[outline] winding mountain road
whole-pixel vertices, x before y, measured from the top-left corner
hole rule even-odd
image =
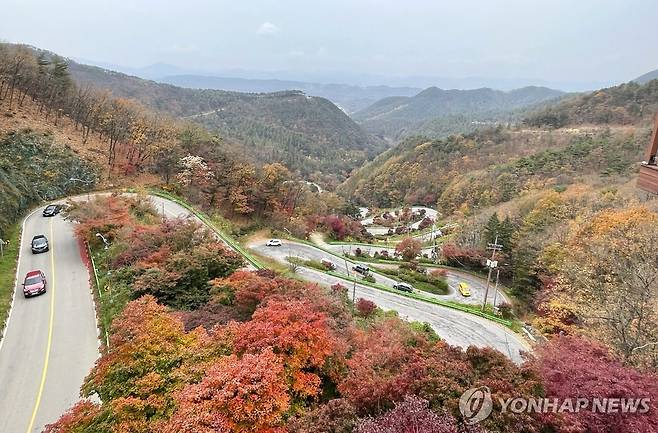
[[[410,298],[361,284],[354,284],[339,277],[327,274],[310,268],[301,267],[295,272],[304,279],[326,285],[340,283],[349,287],[355,298],[364,298],[374,302],[383,309],[396,311],[405,319],[429,323],[441,337],[451,344],[463,347],[473,346],[494,348],[509,356],[512,360],[518,363],[522,361],[521,353],[531,349],[522,337],[504,326],[472,314]],[[248,246],[251,250],[281,263],[287,263],[286,257],[291,256],[317,260],[327,259],[337,265],[337,272],[346,272],[344,263],[336,256],[309,245],[284,240],[281,247],[268,247],[261,241],[255,241]],[[393,283],[390,278],[377,276],[382,284]]]
[[[486,290],[486,283],[480,278],[469,273],[451,269],[446,269],[447,274],[446,276],[450,291],[448,294],[433,296],[439,299],[456,301],[463,303],[479,305],[483,303]],[[322,243],[321,246],[325,249],[337,255],[341,255],[348,254],[353,255],[355,250],[358,248],[366,254],[370,256],[377,252],[387,251],[392,257],[395,252],[395,248],[386,247],[382,247],[375,245],[368,246],[361,244],[334,244]],[[362,262],[373,269],[380,268],[384,268],[399,267],[394,261],[390,264],[378,263],[372,263]],[[458,290],[458,285],[462,282],[466,283],[470,287],[471,296],[465,297],[460,294]],[[503,291],[499,290],[496,294],[496,306],[510,301]],[[488,295],[488,303],[493,303],[494,293],[494,281],[491,281],[490,288]],[[383,284],[392,285],[395,281],[389,278],[388,281],[381,279]],[[310,257],[316,260],[320,260],[325,257],[315,254]],[[374,277],[378,280],[378,274]],[[434,295],[425,293],[429,296]]]

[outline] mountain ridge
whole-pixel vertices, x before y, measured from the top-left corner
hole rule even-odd
[[[221,135],[224,139],[255,162],[282,162],[292,170],[306,176],[318,171],[329,172],[338,177],[346,177],[352,169],[384,149],[386,144],[366,132],[332,102],[324,98],[306,95],[300,92],[290,91],[267,93],[245,93],[208,89],[190,89],[140,78],[94,66],[80,64],[69,59],[68,64],[71,75],[75,81],[83,86],[89,86],[110,91],[113,96],[136,100],[150,109],[176,117],[194,121]]]
[[[352,117],[371,133],[392,137],[398,139],[421,132],[438,119],[459,115],[470,116],[474,120],[484,120],[501,118],[512,111],[553,100],[562,97],[565,93],[561,91],[538,86],[529,86],[509,91],[503,91],[486,88],[468,90],[450,89],[441,89],[432,85],[412,97],[393,97],[380,100],[369,107],[353,114]],[[454,132],[471,132],[466,130],[455,130]]]
[[[644,74],[632,80],[634,82],[640,84],[645,84],[655,79],[658,79],[658,69],[651,71]]]
[[[393,87],[384,85],[372,86],[363,86],[335,83],[321,83],[276,79],[259,79],[210,75],[183,74],[165,76],[156,80],[164,83],[186,88],[203,89],[211,89],[252,93],[265,93],[289,90],[299,90],[309,95],[322,97],[330,100],[348,113],[354,112],[364,108],[382,98],[390,96],[412,96],[422,89],[411,87]]]

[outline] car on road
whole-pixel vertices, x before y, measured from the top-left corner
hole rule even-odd
[[[43,235],[37,235],[32,238],[31,247],[32,253],[36,254],[45,252],[49,251],[49,246],[47,238]]]
[[[368,276],[370,273],[370,271],[368,267],[364,265],[360,264],[357,264],[351,269],[358,273],[362,274],[364,276]]]
[[[469,287],[466,283],[462,282],[460,282],[458,286],[459,292],[463,295],[461,296],[467,297],[471,296],[470,288]]]
[[[393,288],[400,291],[411,293],[413,293],[414,290],[413,286],[403,282],[400,282],[393,285]]]
[[[277,239],[271,239],[267,241],[266,246],[274,246],[279,247],[277,246],[282,246],[282,244],[281,240]]]
[[[62,205],[56,204],[52,204],[45,207],[42,213],[43,217],[51,217],[56,215],[59,214],[62,209]]]
[[[34,270],[27,273],[23,285],[23,292],[25,297],[29,297],[34,296],[41,294],[46,293],[47,281],[45,275],[42,271],[38,270]]]
[[[337,267],[334,263],[329,260],[325,259],[322,259],[321,262],[322,265],[329,270],[335,270]]]

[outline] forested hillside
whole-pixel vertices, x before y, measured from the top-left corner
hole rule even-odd
[[[79,158],[76,154],[52,137],[36,134],[28,130],[5,133],[0,132],[0,239],[4,237],[6,229],[33,205],[49,200],[81,192],[94,187],[98,177],[95,166]],[[71,178],[80,179],[72,183]]]
[[[352,115],[369,132],[393,138],[422,134],[432,137],[445,136],[451,133],[468,132],[498,123],[504,123],[518,118],[519,114],[514,111],[561,97],[563,92],[542,87],[527,87],[506,92],[486,88],[470,90],[445,90],[434,87],[430,87],[412,97],[394,97],[382,99],[369,107]]]
[[[354,168],[384,149],[384,143],[367,134],[343,112],[331,102],[323,98],[307,96],[301,92],[291,91],[257,94],[183,88],[155,82],[69,61],[68,66],[74,80],[82,86],[90,85],[95,88],[109,90],[114,97],[133,99],[156,111],[199,123],[218,134],[251,161],[261,163],[282,162],[290,169],[305,176],[319,170],[344,177]]]
[[[569,125],[580,125],[584,124],[601,125],[628,125],[652,119],[658,107],[658,80],[654,80],[641,84],[632,82],[573,97],[534,113],[525,119],[526,124],[532,126],[557,128]]]
[[[362,203],[384,207],[412,204],[435,205],[443,220],[457,227],[442,246],[442,259],[449,264],[479,270],[488,256],[487,245],[497,239],[503,248],[498,257],[501,278],[514,296],[517,310],[545,334],[585,334],[602,342],[628,363],[654,370],[658,367],[658,350],[647,346],[657,337],[658,323],[656,300],[658,293],[655,277],[656,253],[645,247],[653,242],[658,214],[658,200],[636,189],[638,165],[651,134],[650,121],[658,107],[657,79],[644,85],[631,83],[574,97],[528,116],[523,124],[433,140],[421,137],[409,138],[365,166],[340,187],[342,193]]]
[[[363,167],[343,185],[342,192],[365,203],[375,203],[381,206],[420,203],[429,204],[438,203],[452,213],[458,204],[480,207],[508,200],[528,187],[523,184],[544,185],[551,182],[557,185],[571,183],[579,176],[592,175],[631,175],[635,173],[634,164],[639,158],[646,143],[649,123],[658,108],[658,79],[643,85],[631,83],[570,98],[527,116],[522,125],[495,128],[465,135],[456,135],[436,140],[420,137],[409,138]],[[565,126],[573,127],[555,130],[533,129],[524,126]]]
[[[448,215],[459,209],[477,209],[509,200],[526,190],[570,184],[587,175],[610,176],[632,176],[635,172],[634,166],[647,140],[647,130],[636,133],[627,130],[588,132],[572,132],[562,131],[554,133],[529,130],[500,128],[463,136],[457,135],[443,139],[431,140],[420,137],[408,139],[364,167],[343,185],[341,191],[363,203],[369,203],[384,207],[406,204],[436,205]]]

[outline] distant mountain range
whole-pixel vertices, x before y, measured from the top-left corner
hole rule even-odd
[[[541,87],[530,86],[507,92],[485,88],[470,90],[445,90],[434,87],[427,88],[413,97],[400,96],[385,98],[351,116],[369,132],[393,139],[397,139],[412,135],[423,134],[433,136],[440,136],[455,132],[467,132],[470,123],[473,127],[477,125],[490,125],[497,122],[510,120],[515,111],[557,99],[566,94],[562,91]]]
[[[172,75],[160,78],[159,81],[181,87],[201,89],[218,89],[222,90],[252,93],[264,93],[291,90],[299,90],[309,95],[327,98],[333,102],[346,112],[350,113],[364,108],[382,98],[393,96],[413,96],[422,89],[409,87],[369,86],[364,87],[344,84],[327,84],[271,79],[252,79],[228,77],[193,75]]]
[[[585,174],[606,177],[605,186],[620,180],[624,182],[637,173],[637,162],[646,143],[650,123],[658,108],[658,78],[643,85],[633,82],[581,94],[571,94],[553,103],[547,102],[540,110],[528,112],[521,121],[524,128],[488,128],[468,134],[457,134],[435,139],[419,136],[408,137],[356,171],[338,188],[339,192],[363,204],[393,207],[402,204],[435,204],[446,215],[461,208],[469,212],[508,201],[531,188],[553,188],[556,182],[563,184],[582,182]],[[551,95],[550,89],[518,89],[502,95],[488,89],[469,95],[432,89],[422,92],[419,99],[433,101],[452,93],[449,106],[455,111],[458,107],[476,109],[486,104],[474,104],[471,97],[481,101],[483,94],[507,99],[508,107]],[[409,107],[437,111],[434,105],[426,101],[425,105],[409,102]],[[405,103],[397,99],[390,103],[399,108]],[[384,110],[385,101],[375,107]],[[405,107],[396,111],[408,112],[411,108]]]
[[[656,69],[640,76],[633,80],[633,82],[635,82],[639,84],[645,84],[652,80],[657,79],[658,79],[658,69]]]

